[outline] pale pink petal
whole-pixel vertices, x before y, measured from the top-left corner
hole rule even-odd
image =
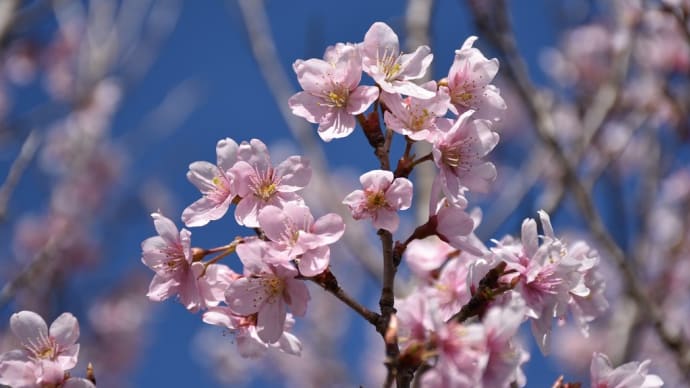
[[[203,197],[196,201],[186,208],[184,209],[181,218],[187,227],[198,227],[206,225],[211,221],[217,220],[221,218],[226,214],[229,207],[234,197],[228,196],[225,201],[219,204],[207,197]]]
[[[258,312],[269,296],[264,285],[264,280],[257,278],[248,278],[244,277],[236,280],[230,284],[226,292],[226,298],[228,305],[232,311],[238,315],[250,315]]]
[[[274,206],[266,206],[259,212],[258,219],[259,224],[265,234],[271,241],[278,242],[282,241],[287,226],[288,218],[284,211],[278,207]]]
[[[257,218],[260,204],[258,200],[253,196],[247,196],[240,201],[237,205],[235,211],[235,218],[238,224],[243,225],[249,227],[259,227],[258,219]]]
[[[537,227],[536,223],[533,219],[529,218],[523,221],[521,229],[522,243],[525,253],[529,257],[533,257],[536,253],[538,249],[538,240]]]
[[[339,240],[344,233],[345,229],[345,225],[342,218],[338,215],[334,213],[329,213],[316,220],[312,225],[310,229],[311,233],[318,235],[320,243],[326,245],[331,244]]]
[[[172,245],[176,245],[179,241],[179,233],[177,228],[173,222],[159,213],[152,213],[151,216],[153,219],[155,228],[159,235],[165,240],[167,244]]]
[[[260,308],[257,319],[257,324],[258,334],[261,339],[269,344],[277,342],[280,338],[283,332],[287,312],[285,303],[280,302],[276,302],[274,303],[264,303],[262,307]]]
[[[290,305],[290,309],[293,315],[298,316],[304,316],[306,312],[308,302],[310,299],[309,291],[304,281],[295,279],[288,278],[286,281],[286,289],[283,296],[289,296],[288,304]]]
[[[174,278],[166,277],[156,274],[152,280],[150,284],[147,296],[150,300],[158,302],[165,300],[177,293],[180,283],[176,280]]]
[[[328,266],[330,258],[330,250],[328,246],[321,246],[317,248],[307,251],[300,257],[299,266],[299,270],[301,274],[308,277],[315,276],[323,272]]]
[[[384,229],[393,233],[396,231],[399,225],[399,217],[396,211],[384,209],[379,209],[373,219],[373,224],[374,228],[380,229]]]
[[[61,388],[96,388],[96,385],[87,379],[71,377],[62,385],[61,384]]]
[[[405,178],[395,178],[386,192],[386,202],[391,206],[402,211],[408,209],[411,205],[413,190],[412,182]]]
[[[302,89],[308,92],[317,94],[323,91],[325,87],[329,86],[327,83],[331,77],[326,75],[334,73],[334,67],[328,62],[318,59],[308,59],[310,60],[296,62],[293,66]]]
[[[322,98],[313,95],[307,92],[299,92],[288,99],[288,104],[294,115],[301,117],[312,123],[319,123],[324,120],[331,110],[328,106],[324,105]]]
[[[420,78],[425,75],[427,70],[433,59],[433,55],[429,47],[424,45],[417,48],[413,53],[400,55],[400,64],[401,68],[400,72],[403,80],[416,79]],[[424,98],[423,96],[418,98]]]
[[[360,176],[360,181],[363,187],[368,190],[375,191],[381,191],[386,189],[390,185],[394,178],[394,174],[390,171],[382,170],[372,170]]]
[[[349,96],[346,110],[349,115],[357,115],[366,111],[376,100],[379,95],[379,89],[374,86],[360,86],[351,92]]]
[[[301,341],[294,335],[288,332],[284,332],[279,341],[279,348],[284,352],[288,354],[295,355],[299,356],[301,354],[302,346]]]
[[[51,325],[49,331],[50,335],[55,339],[56,343],[62,346],[67,346],[75,344],[80,335],[78,320],[70,313],[62,313]]]
[[[48,329],[47,325],[41,316],[31,311],[20,311],[20,312],[13,314],[10,319],[10,327],[13,333],[22,344],[26,346],[29,346],[39,338],[48,338]]]
[[[349,194],[343,199],[342,203],[352,208],[355,208],[365,201],[365,194],[363,190],[355,190]]]
[[[356,125],[355,117],[341,109],[339,110],[331,111],[320,124],[318,129],[318,133],[322,140],[328,142],[332,140],[345,137],[349,135],[353,132]]]
[[[223,326],[229,329],[237,329],[237,319],[230,308],[223,306],[217,306],[215,307],[211,307],[203,313],[202,317],[202,321],[208,324],[220,326]]]
[[[232,167],[237,160],[237,153],[239,146],[233,139],[229,138],[219,140],[216,147],[217,163],[218,167],[222,169],[226,172]]]
[[[275,172],[277,176],[282,176],[278,190],[282,192],[291,192],[300,190],[307,186],[311,178],[312,169],[311,169],[309,160],[299,156],[291,156],[277,166]]]
[[[189,181],[203,193],[211,192],[216,189],[213,179],[220,174],[217,166],[205,161],[198,161],[190,164],[189,166],[189,170],[186,175]]]

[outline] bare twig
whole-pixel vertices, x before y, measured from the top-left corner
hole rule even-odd
[[[7,216],[7,207],[12,194],[22,175],[31,161],[41,141],[40,135],[33,129],[25,140],[20,150],[19,154],[12,164],[4,183],[0,187],[0,222],[4,221]]]

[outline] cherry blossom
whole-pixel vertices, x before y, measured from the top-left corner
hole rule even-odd
[[[365,190],[356,190],[347,195],[343,201],[351,210],[353,218],[357,220],[371,218],[375,228],[395,232],[399,224],[398,210],[405,210],[410,207],[412,198],[412,184],[407,178],[394,178],[393,172],[381,170],[372,170],[360,176],[360,182]]]
[[[142,262],[155,272],[147,294],[150,300],[157,301],[162,301],[177,295],[180,301],[188,310],[195,312],[210,306],[214,306],[224,299],[223,295],[225,288],[232,280],[234,273],[227,266],[220,264],[213,264],[206,266],[200,262],[193,262],[191,246],[191,232],[183,228],[180,232],[172,221],[159,213],[153,213],[152,216],[158,236],[151,237],[142,242]]]
[[[279,259],[276,263],[298,259],[298,267],[301,274],[305,276],[314,276],[324,271],[328,266],[330,258],[330,250],[329,245],[338,241],[345,231],[345,224],[339,215],[332,213],[323,216],[315,221],[308,207],[295,203],[287,203],[282,210],[274,206],[267,206],[259,214],[259,223],[266,236],[271,240],[270,246],[275,252],[271,257]]]
[[[370,28],[365,35],[364,41],[360,44],[363,70],[387,93],[398,93],[419,98],[434,98],[435,93],[421,87],[410,81],[422,78],[425,74],[433,58],[429,47],[425,45],[417,48],[414,53],[404,55],[400,52],[398,38],[394,31],[387,25],[381,22],[376,22]]]
[[[22,346],[22,349],[13,350],[0,355],[0,383],[16,387],[28,387],[39,386],[43,384],[61,383],[64,379],[64,373],[76,366],[79,349],[77,341],[79,335],[79,327],[77,319],[71,313],[63,313],[48,327],[42,317],[31,311],[22,311],[12,315],[10,319],[10,328]]]
[[[326,142],[347,136],[354,130],[356,123],[354,116],[363,113],[378,98],[379,92],[375,86],[359,86],[362,73],[362,65],[359,51],[357,47],[350,45],[339,44],[326,51],[325,60],[318,59],[298,60],[293,64],[293,68],[304,91],[294,95],[287,101],[294,114],[304,118],[310,122],[319,124],[318,131],[319,136]]]
[[[277,166],[273,168],[267,148],[264,143],[257,139],[253,139],[248,143],[243,141],[238,150],[239,161],[233,166],[232,171],[236,176],[238,195],[242,198],[237,205],[235,212],[236,221],[241,225],[249,227],[259,227],[257,218],[260,210],[266,206],[271,205],[281,207],[288,202],[303,202],[302,198],[296,193],[307,185],[311,177],[311,169],[309,165],[309,161],[299,156],[291,156]]]
[[[226,213],[236,194],[236,189],[234,183],[234,178],[230,171],[237,160],[238,144],[228,137],[219,141],[216,147],[217,161],[216,165],[203,161],[198,161],[190,164],[187,177],[201,192],[203,197],[183,210],[182,219],[188,227],[205,226],[209,221],[218,220]]]
[[[470,36],[463,44],[461,49],[455,51],[455,59],[449,71],[447,81],[447,87],[450,98],[450,108],[454,113],[459,114],[471,109],[476,111],[476,117],[494,120],[498,118],[499,112],[507,108],[498,88],[490,84],[498,72],[499,63],[496,58],[489,60],[476,48],[472,47],[478,37]]]
[[[442,119],[437,119],[437,125],[440,130],[439,134],[433,141],[433,154],[434,162],[440,170],[437,179],[447,197],[454,202],[466,202],[462,197],[466,188],[472,190],[483,192],[488,191],[489,183],[496,178],[496,169],[492,163],[482,160],[498,143],[499,135],[491,130],[491,122],[484,120],[471,120],[474,111],[468,110],[456,120]]]
[[[435,120],[445,115],[448,109],[449,97],[446,92],[442,89],[437,92],[435,81],[430,81],[420,86],[436,94],[432,98],[424,99],[412,97],[408,97],[404,99],[398,94],[382,93],[381,99],[385,104],[388,110],[385,111],[384,117],[387,127],[416,141],[423,140],[430,141],[436,133]]]
[[[250,240],[237,246],[237,253],[245,267],[245,276],[232,282],[226,290],[226,302],[234,314],[242,316],[256,315],[256,325],[259,338],[266,343],[274,343],[280,339],[284,330],[288,305],[293,315],[300,316],[305,315],[309,294],[308,290],[303,281],[296,279],[298,272],[291,264],[267,264],[267,257],[269,253],[265,244],[259,240]]]
[[[606,355],[595,352],[592,357],[592,361],[590,370],[591,378],[591,387],[596,388],[655,388],[663,386],[663,382],[659,376],[652,374],[648,374],[648,369],[651,362],[649,359],[642,362],[631,362],[620,366],[614,369],[610,361]]]

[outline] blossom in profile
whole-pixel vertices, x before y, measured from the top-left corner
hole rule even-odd
[[[235,315],[245,316],[256,315],[257,334],[262,341],[270,344],[279,341],[284,331],[288,305],[292,314],[302,316],[306,313],[307,303],[310,298],[309,293],[304,281],[296,279],[298,272],[291,264],[268,264],[267,259],[270,253],[266,244],[260,240],[251,240],[241,244],[237,248],[237,253],[244,266],[245,271],[244,276],[232,282],[228,287],[225,295],[228,306]]]
[[[663,386],[663,381],[659,376],[647,373],[650,364],[650,360],[646,360],[642,362],[629,362],[614,369],[608,357],[604,354],[595,352],[593,355],[590,369],[591,387],[602,388],[657,388]]]
[[[206,323],[228,328],[234,336],[237,346],[238,351],[242,357],[249,358],[257,358],[265,354],[268,349],[275,348],[282,352],[293,355],[300,355],[302,348],[301,341],[293,334],[288,331],[294,326],[294,319],[290,313],[287,314],[283,333],[277,342],[273,343],[264,342],[258,334],[256,323],[257,315],[241,316],[235,314],[232,309],[226,306],[210,307],[202,316],[202,320]]]
[[[23,348],[3,353],[0,357],[0,383],[14,387],[31,387],[42,386],[51,384],[56,385],[66,382],[65,373],[76,365],[80,346],[77,342],[80,333],[77,319],[71,313],[63,313],[48,327],[42,317],[31,311],[22,311],[12,315],[10,319],[10,326],[11,330]],[[84,379],[71,379],[70,386],[75,387],[81,386],[86,387],[83,383],[78,381]]]
[[[360,86],[362,71],[361,57],[358,48],[352,45],[339,44],[330,48],[326,51],[325,60],[313,58],[305,61],[299,60],[293,64],[293,68],[297,75],[299,83],[304,90],[292,96],[288,102],[293,114],[304,118],[311,123],[319,124],[318,133],[321,138],[327,142],[337,138],[345,137],[352,133],[356,125],[355,116],[364,112],[379,96],[378,88],[374,86]]]
[[[347,195],[343,201],[351,210],[353,218],[357,220],[371,218],[375,228],[395,232],[399,225],[398,210],[407,210],[411,205],[413,190],[412,182],[405,178],[395,178],[392,172],[383,170],[372,170],[360,176],[360,181],[364,190],[356,190]]]
[[[449,71],[447,82],[447,87],[450,98],[450,109],[457,114],[461,114],[470,109],[476,111],[476,117],[494,120],[498,118],[501,111],[507,108],[498,88],[490,84],[498,72],[499,64],[497,58],[488,59],[476,48],[472,47],[477,37],[471,36],[464,43],[460,50],[456,50],[454,61]]]
[[[236,221],[241,225],[249,227],[259,227],[258,214],[265,207],[270,205],[282,208],[287,202],[303,202],[302,198],[296,192],[304,188],[309,182],[311,178],[311,168],[308,161],[300,156],[290,156],[274,168],[266,145],[258,139],[253,139],[249,142],[242,142],[238,151],[239,160],[232,169],[236,179],[238,194],[241,198],[235,210]]]
[[[238,144],[228,137],[219,141],[216,146],[217,164],[201,161],[193,162],[189,167],[187,177],[201,192],[203,196],[185,209],[182,214],[182,219],[186,226],[191,227],[203,226],[211,221],[220,219],[226,213],[236,194],[233,177],[230,170],[237,160]]]
[[[326,214],[315,221],[308,207],[295,203],[287,203],[283,209],[272,206],[265,207],[260,213],[258,218],[261,229],[270,240],[269,245],[274,252],[271,257],[278,260],[273,264],[286,263],[297,258],[300,274],[306,276],[314,276],[320,274],[328,267],[330,258],[330,250],[329,245],[338,241],[345,231],[345,225],[341,217],[334,213]]]
[[[436,179],[446,196],[454,203],[463,203],[467,201],[463,196],[466,189],[482,192],[488,191],[489,185],[496,177],[496,170],[493,164],[483,159],[492,151],[498,142],[500,136],[491,129],[491,123],[487,120],[472,120],[473,111],[469,110],[455,120],[445,119],[437,119],[437,126],[440,131],[432,143],[433,147],[432,151],[435,164],[440,170]]]
[[[191,247],[191,232],[183,228],[180,232],[172,221],[159,213],[153,213],[152,216],[158,236],[150,237],[142,242],[142,262],[156,273],[151,281],[147,295],[151,301],[162,301],[174,296],[178,296],[180,303],[193,312],[212,306],[218,305],[224,298],[224,290],[232,280],[234,273],[227,266],[220,264],[213,264],[206,266],[200,262],[193,262]]]
[[[365,34],[364,40],[360,45],[363,69],[385,92],[402,94],[422,99],[435,97],[436,93],[421,87],[412,81],[423,77],[433,59],[430,48],[425,45],[418,47],[414,53],[404,54],[400,52],[398,36],[389,26],[381,22],[375,22]]]

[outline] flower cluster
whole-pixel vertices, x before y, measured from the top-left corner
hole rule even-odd
[[[525,386],[526,379],[520,368],[530,357],[516,337],[521,324],[529,320],[541,351],[548,352],[553,318],[563,324],[569,312],[587,336],[588,324],[608,308],[597,253],[581,240],[570,245],[555,235],[547,212],[539,211],[543,234],[539,236],[535,219],[524,220],[521,238],[505,237],[489,248],[473,233],[482,220],[479,209],[468,211],[470,192],[487,192],[497,173],[488,156],[500,140],[496,128],[505,105],[499,89],[492,84],[499,67],[497,59],[487,59],[474,45],[477,37],[469,37],[457,52],[446,78],[419,85],[413,81],[424,78],[433,58],[428,46],[421,46],[412,53],[401,53],[397,35],[385,23],[374,23],[359,44],[339,43],[326,49],[323,59],[298,60],[292,65],[303,90],[291,97],[288,103],[293,113],[318,126],[318,134],[326,142],[350,135],[359,123],[381,166],[360,176],[361,187],[342,199],[355,220],[370,220],[382,238],[384,273],[394,275],[401,262],[407,263],[414,275],[412,291],[405,296],[385,297],[396,286],[390,276],[384,276],[379,314],[369,310],[344,292],[330,269],[331,246],[343,236],[346,225],[335,212],[316,218],[300,194],[312,177],[308,160],[294,155],[274,167],[265,144],[256,139],[239,143],[228,137],[217,142],[217,163],[193,162],[187,176],[203,196],[184,210],[181,217],[187,227],[200,227],[223,217],[233,204],[236,223],[252,229],[252,235],[237,237],[225,245],[208,249],[192,247],[189,229],[178,230],[173,222],[159,213],[152,214],[158,235],[142,242],[142,261],[155,272],[147,297],[158,302],[174,296],[191,312],[203,311],[203,322],[228,328],[235,336],[240,355],[257,358],[270,348],[297,355],[303,345],[291,331],[295,317],[305,316],[310,295],[305,283],[309,279],[337,297],[375,326],[387,345],[389,377],[415,375],[418,382],[427,387],[494,387]],[[436,176],[429,189],[428,218],[407,237],[394,240],[402,219],[398,212],[412,207],[413,183],[409,178],[416,165],[427,162],[435,167]],[[627,365],[612,371],[605,356],[594,355],[591,378],[601,387],[626,377],[652,388],[662,383],[655,375],[647,375],[648,362]],[[394,170],[388,158],[395,133],[405,140],[406,148]],[[237,274],[219,260],[236,252],[244,269]],[[427,143],[432,151],[418,158],[410,152],[416,143]],[[364,72],[375,82],[375,86],[360,85]]]
[[[274,167],[265,144],[256,138],[239,144],[228,137],[217,142],[217,164],[201,161],[190,164],[188,178],[200,190],[202,197],[182,211],[182,219],[188,227],[198,227],[223,217],[231,205],[235,204],[235,219],[238,224],[260,231],[259,236],[239,237],[227,245],[211,249],[194,248],[191,244],[191,232],[186,229],[178,230],[173,221],[158,213],[152,214],[157,235],[142,242],[142,261],[155,272],[148,294],[149,299],[159,302],[174,296],[191,312],[204,311],[203,322],[226,327],[234,333],[241,354],[248,357],[259,356],[263,350],[273,346],[291,354],[299,354],[302,343],[289,331],[294,321],[291,315],[304,316],[310,295],[301,277],[313,277],[327,270],[330,258],[330,245],[338,241],[346,228],[340,216],[332,213],[315,219],[298,192],[308,184],[311,174],[309,163],[300,156],[292,156]],[[244,267],[243,273],[239,274],[217,261],[236,251]],[[204,261],[205,256],[218,253],[211,260]]]
[[[16,388],[53,387],[58,388],[95,388],[95,384],[89,380],[81,378],[70,377],[68,371],[76,366],[80,346],[77,342],[79,335],[79,326],[76,318],[71,313],[63,313],[48,327],[45,321],[37,314],[31,311],[22,311],[12,315],[10,319],[10,327],[22,348],[3,353],[0,357],[0,383]]]

